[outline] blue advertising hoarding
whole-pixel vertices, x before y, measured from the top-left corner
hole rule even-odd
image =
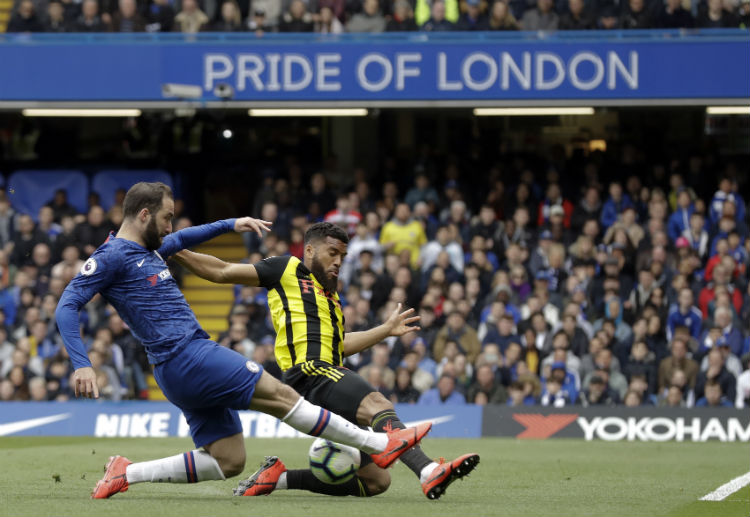
[[[452,102],[457,104],[514,101],[541,102],[669,99],[674,100],[750,99],[750,31],[728,29],[703,31],[597,31],[545,33],[475,33],[348,35],[208,34],[120,35],[1,35],[0,40],[0,101],[73,102],[111,101],[150,102],[169,100],[162,91],[166,84],[192,86],[199,93],[190,97],[202,102],[218,101],[216,86],[229,86],[227,102],[421,103]]]
[[[166,402],[128,402],[114,403],[102,401],[77,401],[64,403],[52,402],[0,402],[0,436],[83,436],[106,437],[189,437],[189,430],[185,419],[178,407]],[[482,408],[478,406],[430,406],[396,405],[396,409],[407,421],[407,425],[428,420],[434,422],[430,437],[458,437],[475,438],[481,436],[481,422]],[[307,437],[270,415],[254,411],[240,411],[240,417],[245,437]]]

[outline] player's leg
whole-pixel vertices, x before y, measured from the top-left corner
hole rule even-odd
[[[276,457],[267,457],[256,472],[247,479],[240,482],[238,488],[234,490],[234,495],[247,496],[267,495],[276,490],[304,490],[325,495],[369,497],[385,492],[390,485],[390,473],[385,469],[379,467],[373,463],[369,456],[363,455],[362,460],[369,462],[359,469],[356,476],[346,482],[334,485],[322,482],[309,469],[287,470],[282,461]]]
[[[355,447],[369,453],[386,455],[382,459],[390,465],[402,452],[403,447],[394,442],[394,436],[362,429],[346,420],[337,414],[306,401],[291,387],[282,383],[264,371],[256,383],[252,399],[249,405],[250,409],[261,411],[277,417],[292,427],[311,436],[319,436],[336,442]],[[397,436],[396,441],[407,440],[417,442],[429,431],[429,427],[421,426],[416,431]]]
[[[107,498],[117,493],[126,491],[131,484],[146,482],[169,483],[193,483],[212,480],[221,480],[240,474],[244,468],[245,452],[241,425],[236,411],[225,408],[210,408],[198,410],[183,409],[197,448],[184,453],[154,460],[134,463],[121,456],[112,457],[106,467],[105,476],[97,484],[92,494],[92,498]]]
[[[265,495],[280,489],[305,490],[326,495],[341,496],[371,496],[384,492],[390,484],[390,474],[384,469],[378,467],[367,454],[362,453],[361,466],[355,477],[344,483],[334,485],[322,482],[315,477],[310,469],[287,470],[282,461],[276,457],[267,458],[250,478],[241,482],[239,488],[234,492],[240,495]],[[304,394],[306,400],[340,415],[352,423],[356,423],[356,414],[362,400],[375,390],[359,376],[347,369],[338,369],[328,364],[315,362],[294,367],[285,373],[284,380]]]
[[[430,459],[422,450],[420,446],[416,445],[401,455],[400,460],[412,470],[419,478],[423,491],[429,499],[438,499],[452,482],[469,474],[479,462],[479,456],[475,454],[465,454],[449,462],[442,462],[438,463]],[[396,413],[392,403],[378,392],[373,392],[363,399],[357,411],[357,421],[363,424],[368,423],[376,431],[387,431],[393,429],[401,429],[406,427]]]

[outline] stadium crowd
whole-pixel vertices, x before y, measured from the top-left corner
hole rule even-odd
[[[750,251],[746,202],[738,193],[737,173],[729,167],[703,196],[677,172],[646,178],[641,174],[626,174],[622,180],[602,180],[593,162],[586,165],[579,182],[563,177],[554,166],[539,175],[524,167],[517,171],[494,169],[480,180],[484,187],[468,189],[456,167],[449,164],[439,176],[423,164],[412,175],[385,181],[377,192],[360,169],[347,176],[348,185],[334,192],[330,177],[319,171],[307,177],[293,160],[278,170],[266,169],[250,196],[250,214],[273,222],[273,231],[261,239],[252,233],[243,236],[251,264],[267,256],[289,254],[302,257],[305,226],[322,219],[344,226],[351,238],[339,285],[347,332],[377,326],[400,303],[419,311],[421,330],[388,340],[344,361],[394,402],[423,404],[592,405],[725,406],[750,405],[750,288],[747,275]],[[35,215],[16,213],[8,195],[0,193],[0,400],[69,400],[71,365],[53,319],[58,298],[85,259],[123,220],[119,202],[106,213],[92,192],[88,213],[80,214],[68,203],[63,190]],[[150,369],[142,347],[110,306],[98,296],[81,313],[81,327],[103,396],[108,399],[147,398]],[[263,288],[235,286],[235,302],[219,342],[264,365],[271,374],[281,375],[273,357],[274,334]],[[175,230],[191,225],[178,200]],[[172,264],[178,282],[184,273]]]
[[[194,33],[207,31],[222,32],[253,32],[259,35],[266,32],[375,33],[394,31],[556,30],[750,27],[750,0],[630,0],[619,2],[610,0],[161,0],[18,0],[6,32],[173,32]]]

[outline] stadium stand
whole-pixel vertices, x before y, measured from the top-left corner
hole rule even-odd
[[[695,170],[675,164],[678,171],[652,178],[632,171],[620,175],[622,182],[597,173],[572,174],[573,184],[554,168],[535,173],[527,164],[510,162],[476,182],[486,186],[479,190],[457,181],[455,167],[432,163],[410,179],[385,180],[381,191],[367,186],[361,177],[338,192],[320,174],[298,177],[291,164],[265,173],[270,189],[258,189],[248,207],[274,221],[274,230],[261,241],[228,234],[199,248],[229,261],[256,261],[268,255],[301,254],[301,237],[307,224],[327,218],[354,230],[340,286],[347,332],[374,326],[400,302],[417,308],[422,316],[422,330],[346,359],[347,367],[367,373],[368,379],[393,401],[415,403],[467,402],[524,405],[727,405],[743,406],[748,403],[750,295],[747,272],[750,243],[742,179],[731,166],[722,166],[711,179],[697,183]],[[53,320],[55,305],[64,286],[75,275],[93,242],[118,226],[116,206],[105,212],[85,203],[106,202],[124,182],[124,176],[109,172],[87,176],[64,171],[15,171],[0,195],[0,268],[0,400],[69,399],[71,367]],[[232,347],[278,374],[273,358],[274,339],[263,288],[216,286],[174,269],[187,298],[205,328],[224,346]],[[94,300],[81,315],[82,328],[100,376],[100,387],[106,398],[160,398],[141,347],[102,300]],[[424,241],[406,243],[402,248],[389,247],[388,235],[415,224],[424,230]],[[35,223],[28,219],[65,187],[70,203]],[[46,393],[28,389],[35,376],[46,380]],[[591,164],[559,163],[564,170]],[[165,178],[151,170],[138,178]],[[176,222],[175,229],[191,224],[184,216]],[[704,398],[703,386],[711,386],[710,397]]]

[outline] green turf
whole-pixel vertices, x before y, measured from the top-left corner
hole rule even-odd
[[[237,480],[190,485],[139,484],[107,501],[91,501],[88,496],[109,454],[119,453],[137,461],[177,454],[191,448],[188,439],[0,438],[0,516],[205,516],[329,516],[334,517],[379,516],[499,516],[512,515],[547,516],[603,515],[610,516],[748,516],[750,512],[750,487],[735,493],[722,502],[698,502],[699,498],[748,470],[748,445],[741,443],[690,443],[586,442],[574,440],[525,441],[489,438],[477,440],[431,439],[424,445],[428,454],[450,457],[473,450],[481,454],[481,463],[467,481],[455,483],[440,501],[427,501],[411,471],[399,464],[392,470],[393,482],[388,492],[374,499],[333,498],[296,491],[280,491],[264,498],[242,498],[229,496]],[[254,470],[264,454],[279,454],[291,469],[304,466],[310,440],[285,439],[248,439],[248,474]]]

